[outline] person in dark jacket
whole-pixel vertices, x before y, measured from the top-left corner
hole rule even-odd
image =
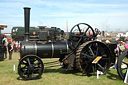
[[[11,60],[12,59],[13,47],[11,40],[8,44],[8,48],[9,56],[9,60]]]
[[[4,49],[4,57],[5,55],[4,59],[7,59],[7,45],[6,41],[3,41]]]

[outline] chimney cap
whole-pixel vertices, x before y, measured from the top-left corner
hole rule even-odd
[[[32,9],[29,7],[24,7],[24,9]]]

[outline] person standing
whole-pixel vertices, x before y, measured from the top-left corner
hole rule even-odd
[[[16,47],[16,41],[13,41],[13,48],[15,53],[16,51],[17,48]]]
[[[7,45],[8,43],[6,36],[4,35],[3,39],[2,40],[2,44],[4,40],[5,41]]]
[[[7,44],[5,40],[3,41],[4,49],[4,57],[5,55],[4,59],[7,59]]]
[[[125,47],[122,41],[121,41],[118,47],[119,49],[119,55],[123,53],[125,49]]]
[[[8,48],[9,56],[9,60],[11,60],[12,59],[13,47],[11,40],[8,44]]]

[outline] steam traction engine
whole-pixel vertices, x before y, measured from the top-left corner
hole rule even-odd
[[[21,77],[26,80],[30,80],[40,78],[44,70],[44,65],[41,59],[42,58],[59,58],[59,61],[62,62],[65,69],[79,69],[82,73],[87,75],[91,73],[95,73],[98,70],[102,71],[105,74],[108,70],[110,66],[112,58],[111,53],[111,52],[108,47],[104,43],[96,41],[95,40],[97,35],[100,33],[98,29],[93,30],[93,28],[89,25],[85,23],[80,23],[76,25],[71,29],[68,40],[64,42],[53,42],[43,43],[40,41],[29,41],[29,26],[30,12],[30,8],[25,7],[24,9],[25,15],[25,40],[21,43],[20,52],[21,58],[18,67],[18,72],[20,76]]]

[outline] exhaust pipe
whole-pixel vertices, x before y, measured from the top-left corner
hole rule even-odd
[[[24,24],[25,32],[24,41],[29,41],[29,32],[30,20],[30,9],[32,9],[28,7],[24,7]]]

